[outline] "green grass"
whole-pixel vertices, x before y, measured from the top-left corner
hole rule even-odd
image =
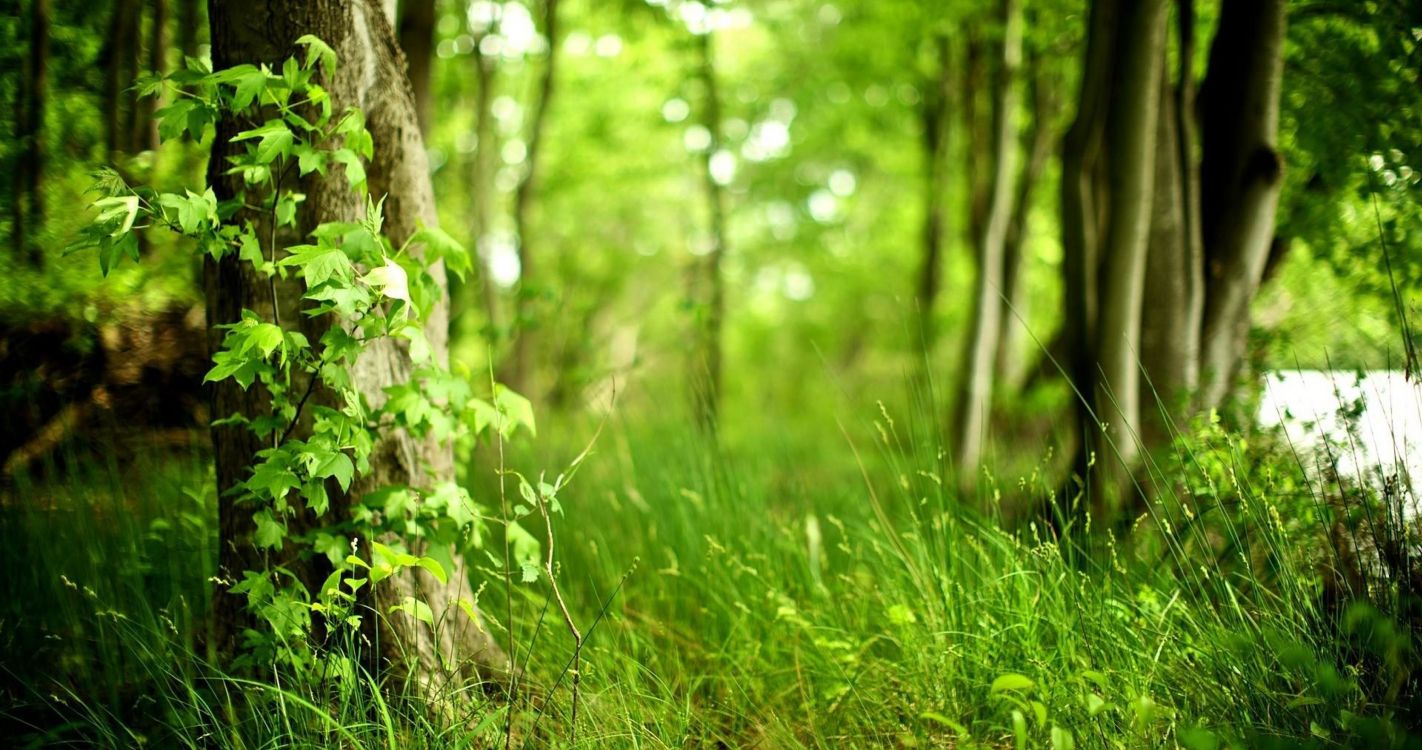
[[[1318,570],[1316,527],[1280,520],[1284,499],[1307,485],[1289,463],[1229,438],[1200,440],[1157,479],[1195,488],[1187,499],[1142,522],[1126,540],[1104,536],[1065,555],[1042,525],[1007,522],[1003,508],[1038,502],[1050,493],[1045,471],[997,480],[980,508],[969,508],[941,486],[932,442],[908,437],[884,414],[874,414],[849,430],[710,450],[677,423],[613,422],[562,498],[566,514],[556,521],[559,581],[588,642],[583,654],[577,747],[1175,747],[1418,746],[1405,730],[1415,694],[1411,632],[1359,607],[1329,609]],[[501,747],[509,705],[505,695],[468,694],[455,721],[446,721],[366,676],[294,688],[273,674],[231,677],[207,664],[205,615],[216,546],[208,458],[200,447],[184,454],[140,450],[130,461],[81,461],[7,490],[0,522],[0,637],[5,733],[25,743],[170,747]],[[528,686],[513,706],[514,747],[565,746],[572,736],[567,667],[572,643],[548,604],[547,583],[515,584],[509,613],[501,579],[485,575],[484,608],[511,631]],[[509,446],[512,468],[555,472],[582,447],[595,425],[564,424],[558,436]],[[496,482],[482,453],[470,482],[488,507],[497,505]]]

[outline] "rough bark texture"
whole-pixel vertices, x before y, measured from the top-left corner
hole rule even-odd
[[[973,325],[968,341],[965,373],[956,422],[956,461],[961,477],[970,483],[976,477],[991,409],[993,379],[998,341],[1002,327],[1003,266],[1005,245],[1013,214],[1018,153],[1017,111],[1020,105],[1017,72],[1021,62],[1022,30],[1020,8],[1015,0],[1003,0],[1001,8],[1003,19],[1003,35],[1000,45],[1000,73],[994,105],[996,130],[992,145],[995,161],[990,198],[982,236],[978,238],[978,270],[974,299]]]
[[[918,333],[926,364],[935,342],[934,310],[941,286],[942,249],[945,241],[946,208],[945,197],[948,176],[947,153],[947,128],[952,82],[952,67],[950,41],[945,34],[933,39],[938,60],[938,78],[929,82],[921,109],[924,168],[924,220],[922,228],[922,256],[915,296],[919,326]]]
[[[545,0],[544,33],[548,43],[548,58],[539,82],[539,90],[530,125],[523,173],[515,190],[513,215],[518,241],[518,256],[520,263],[519,291],[517,295],[513,350],[506,380],[516,390],[528,389],[533,376],[534,326],[528,325],[533,314],[531,302],[538,289],[537,268],[538,264],[530,223],[530,214],[537,182],[537,168],[542,148],[548,113],[554,95],[557,69],[558,0]]]
[[[403,0],[400,7],[399,42],[407,61],[407,71],[416,104],[416,110],[422,133],[427,136],[429,132],[431,112],[431,75],[436,15],[435,0]]]
[[[705,430],[714,433],[717,425],[722,383],[722,349],[721,334],[725,303],[721,266],[727,247],[725,189],[713,176],[712,161],[723,144],[721,105],[716,76],[713,33],[708,32],[697,37],[699,56],[699,77],[703,86],[704,96],[701,123],[711,135],[704,162],[704,181],[708,212],[708,228],[711,245],[700,281],[703,318],[699,327],[698,345],[693,354],[691,378],[694,406],[699,423]]]
[[[1201,166],[1201,227],[1207,263],[1201,362],[1201,402],[1206,408],[1218,405],[1230,389],[1243,352],[1249,324],[1249,306],[1260,285],[1272,242],[1283,167],[1277,144],[1286,0],[1224,4],[1210,56],[1209,73],[1200,96],[1202,161]]]
[[[325,85],[337,109],[353,105],[363,109],[376,149],[367,171],[371,195],[385,196],[385,230],[398,247],[421,223],[434,226],[436,215],[426,157],[416,118],[413,98],[389,18],[376,0],[269,0],[259,3],[237,0],[212,0],[209,6],[214,62],[217,69],[244,62],[275,63],[298,52],[293,40],[307,32],[322,38],[338,52],[341,67]],[[429,691],[466,678],[500,676],[509,669],[508,660],[482,625],[462,615],[456,604],[461,597],[473,599],[464,565],[457,558],[447,586],[424,572],[400,574],[376,587],[370,605],[382,614],[375,637],[381,664]],[[371,458],[371,472],[351,489],[354,496],[392,483],[423,487],[452,476],[452,450],[432,440],[418,441],[397,432],[379,442]],[[205,267],[209,326],[233,321],[245,307],[271,319],[272,300],[266,281],[230,258]],[[363,213],[362,199],[349,189],[338,169],[324,177],[312,174],[301,186],[307,197],[302,216],[305,230],[321,222],[351,220]],[[386,338],[373,343],[353,367],[354,382],[374,406],[382,402],[384,386],[406,380],[412,366],[403,348]],[[225,499],[220,505],[221,569],[229,577],[254,566],[250,509],[238,508]],[[257,445],[241,428],[220,427],[213,430],[220,493],[242,480]],[[213,389],[215,418],[237,412],[262,413],[266,397],[258,387],[245,393],[228,381]],[[242,189],[236,179],[221,174],[233,130],[244,124],[224,121],[219,128],[209,176],[223,198]],[[235,596],[217,595],[219,631],[230,645],[246,616]],[[447,358],[447,302],[440,302],[426,321],[426,334],[437,359]],[[408,596],[423,600],[431,607],[438,627],[432,629],[403,615],[386,615],[390,606]],[[289,326],[305,317],[295,313],[299,288],[279,287],[277,302],[282,321]],[[443,280],[443,266],[430,269],[435,278]],[[220,333],[213,328],[209,338],[215,346]]]
[[[25,58],[20,97],[16,112],[18,157],[15,168],[12,213],[12,236],[16,256],[27,259],[32,265],[41,265],[43,260],[38,243],[34,241],[33,235],[43,222],[44,206],[41,183],[45,156],[45,124],[50,46],[50,0],[32,0],[28,20],[28,54]]]

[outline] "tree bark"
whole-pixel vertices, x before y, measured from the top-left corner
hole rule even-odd
[[[703,165],[711,247],[706,256],[701,281],[703,318],[699,327],[698,345],[694,350],[691,377],[693,404],[699,424],[708,433],[715,434],[718,424],[722,384],[722,331],[725,303],[721,265],[727,251],[726,198],[723,186],[715,179],[712,168],[713,161],[723,144],[721,104],[716,74],[713,31],[697,36],[699,59],[698,75],[703,85],[704,97],[701,120],[710,137]]]
[[[1095,330],[1098,304],[1098,269],[1100,265],[1103,209],[1109,197],[1102,179],[1103,144],[1107,111],[1112,93],[1112,76],[1116,38],[1117,0],[1095,0],[1091,6],[1088,36],[1076,116],[1062,143],[1061,214],[1063,241],[1064,341],[1069,360],[1067,369],[1073,387],[1078,426],[1082,434],[1073,470],[1084,480],[1089,472],[1091,436],[1098,424],[1093,400],[1097,382]]]
[[[507,382],[517,390],[530,389],[533,376],[534,328],[528,324],[534,313],[532,299],[538,290],[536,253],[530,222],[530,215],[537,179],[537,171],[549,108],[554,94],[557,68],[558,14],[558,0],[544,0],[545,22],[545,36],[548,42],[548,58],[539,82],[539,90],[530,125],[523,173],[515,189],[513,215],[518,242],[518,256],[520,263],[519,289],[515,299],[515,320],[513,348]]]
[[[16,256],[27,260],[32,266],[39,267],[44,263],[40,248],[33,235],[43,223],[45,206],[42,191],[42,179],[45,155],[45,126],[50,48],[50,0],[32,0],[29,13],[28,50],[20,87],[21,91],[16,113],[18,157],[15,169],[12,212],[12,235]]]
[[[148,71],[157,75],[165,74],[168,43],[168,0],[150,0],[151,21],[148,52]],[[138,150],[156,150],[159,144],[159,137],[155,113],[164,104],[158,96],[144,97],[138,104],[140,111],[140,124],[135,132]]]
[[[1211,50],[1208,76],[1200,94],[1202,160],[1200,175],[1201,199],[1201,226],[1207,262],[1201,361],[1201,405],[1206,408],[1218,406],[1230,390],[1236,369],[1242,358],[1249,324],[1249,306],[1261,283],[1273,239],[1275,218],[1282,181],[1283,164],[1277,145],[1286,0],[1261,0],[1251,3],[1225,3]]]
[[[1127,475],[1139,451],[1139,370],[1141,314],[1153,192],[1160,77],[1164,59],[1165,0],[1144,0],[1124,3],[1115,70],[1117,78],[1107,128],[1111,204],[1103,247],[1100,290],[1101,300],[1095,340],[1101,374],[1095,398],[1097,414],[1106,425],[1107,442],[1097,444],[1103,481],[1097,481],[1098,499],[1115,492],[1118,480]]]
[[[385,197],[385,230],[397,247],[421,225],[437,225],[432,188],[412,95],[390,20],[376,0],[211,0],[209,7],[214,64],[219,69],[241,63],[276,63],[299,52],[294,40],[306,32],[320,37],[338,53],[340,67],[324,84],[337,110],[354,105],[363,110],[376,149],[367,169],[370,194]],[[446,586],[424,572],[403,572],[378,585],[372,594],[379,664],[429,693],[474,677],[497,678],[509,672],[510,663],[485,627],[462,614],[457,605],[461,598],[473,599],[467,567],[457,555]],[[235,507],[225,492],[246,476],[256,445],[250,434],[240,427],[213,428],[220,498],[221,570],[227,578],[260,566],[253,546],[251,509]],[[273,300],[267,282],[231,257],[205,267],[209,327],[231,322],[247,307],[270,320],[275,306],[288,327],[306,317],[294,313],[301,290],[288,283]],[[453,477],[453,456],[451,447],[398,432],[385,436],[372,452],[370,473],[351,488],[352,496],[397,483],[419,489]],[[324,221],[352,221],[363,215],[364,203],[337,171],[327,175],[309,174],[300,187],[307,196],[301,216],[305,231]],[[373,407],[384,402],[384,387],[408,379],[412,365],[405,349],[387,338],[370,343],[352,369],[353,382]],[[237,147],[229,139],[241,123],[220,122],[208,176],[222,200],[241,192],[240,178],[224,175],[222,166]],[[263,413],[267,396],[257,386],[245,393],[229,380],[215,386],[213,416]],[[217,593],[218,633],[230,650],[247,616],[236,596]],[[437,361],[447,361],[447,299],[438,303],[426,321],[426,334]],[[403,615],[389,614],[389,607],[410,595],[429,604],[438,627],[431,628]],[[310,581],[309,561],[289,560]],[[436,263],[430,273],[443,282],[444,266]],[[211,327],[210,340],[216,345],[221,332]],[[424,553],[417,543],[410,552]]]
[[[1163,75],[1160,90],[1160,114],[1157,124],[1157,154],[1145,296],[1150,302],[1142,309],[1141,364],[1148,380],[1143,390],[1142,439],[1147,450],[1168,444],[1177,428],[1191,414],[1194,392],[1197,387],[1200,350],[1200,329],[1204,303],[1203,252],[1198,233],[1198,178],[1193,146],[1194,123],[1189,113],[1193,112],[1193,10],[1188,0],[1178,7],[1179,51],[1178,82],[1172,86],[1169,75]]]
[[[428,137],[431,123],[431,79],[436,15],[435,0],[403,0],[400,9],[399,42],[408,64],[407,74],[413,91],[422,135]]]
[[[106,152],[111,161],[114,154],[127,150],[131,144],[131,132],[128,128],[127,114],[132,105],[129,89],[136,74],[136,64],[141,8],[139,0],[115,0],[107,38],[100,56],[101,65],[104,69],[103,110]]]
[[[937,78],[928,84],[921,111],[923,133],[924,185],[924,220],[922,228],[922,257],[916,292],[917,315],[919,326],[918,334],[924,360],[923,365],[927,367],[936,339],[934,312],[941,285],[942,248],[945,240],[946,209],[945,196],[948,177],[947,158],[947,127],[952,84],[952,67],[950,41],[946,35],[938,35],[933,41],[938,61]]]
[[[1017,77],[1022,55],[1022,25],[1020,8],[1016,0],[1002,0],[1003,36],[1000,46],[999,71],[993,121],[997,125],[992,147],[995,157],[990,197],[982,236],[978,238],[978,267],[972,328],[965,358],[966,368],[955,426],[956,462],[962,479],[969,484],[975,479],[985,440],[991,408],[994,367],[1002,323],[1003,268],[1005,244],[1014,211],[1018,150],[1017,110],[1020,106]]]

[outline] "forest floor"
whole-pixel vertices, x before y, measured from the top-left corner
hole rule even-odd
[[[942,485],[936,451],[905,434],[884,410],[861,429],[806,442],[711,450],[678,425],[618,421],[607,428],[561,500],[566,513],[556,522],[557,577],[587,640],[572,721],[571,638],[550,612],[547,582],[510,582],[492,561],[475,575],[484,609],[525,672],[520,691],[461,697],[462,714],[452,723],[367,681],[291,686],[272,674],[228,676],[208,665],[205,637],[216,544],[210,457],[200,434],[189,451],[128,446],[124,454],[71,456],[46,479],[16,479],[0,507],[0,642],[3,733],[21,744],[180,747],[945,747],[1415,747],[1415,634],[1370,603],[1340,603],[1317,558],[1325,553],[1306,518],[1324,503],[1286,458],[1207,426],[1178,466],[1158,467],[1158,480],[1186,491],[1131,527],[1096,533],[1091,544],[1057,544],[1048,524],[1009,519],[1005,510],[1054,496],[1045,467],[991,482],[972,509]],[[578,452],[594,425],[508,447],[510,468],[555,474]],[[479,499],[497,498],[494,473],[482,468],[465,478]]]

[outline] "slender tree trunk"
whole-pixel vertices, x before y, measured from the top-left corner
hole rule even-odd
[[[727,251],[726,210],[726,193],[713,174],[713,162],[723,143],[721,104],[716,76],[713,32],[708,32],[697,37],[699,56],[699,77],[703,86],[702,124],[711,136],[703,165],[711,247],[706,256],[700,286],[703,290],[702,318],[698,344],[693,355],[691,379],[694,405],[699,423],[708,433],[714,434],[717,428],[722,387],[722,331],[725,303],[721,265]]]
[[[1133,466],[1139,450],[1139,368],[1141,315],[1154,180],[1160,79],[1164,58],[1164,33],[1167,14],[1165,0],[1142,0],[1124,3],[1116,69],[1117,78],[1107,130],[1111,203],[1103,250],[1100,291],[1101,303],[1096,335],[1100,374],[1096,397],[1097,413],[1106,425],[1107,442],[1098,444],[1102,481],[1097,482],[1097,500],[1108,498]]]
[[[488,237],[493,196],[492,183],[496,157],[498,153],[498,137],[492,114],[493,91],[497,62],[482,52],[481,45],[490,29],[475,35],[473,56],[477,81],[476,102],[476,150],[474,154],[470,193],[473,206],[473,236],[481,271],[481,288],[486,316],[486,322],[491,338],[497,339],[502,335],[498,292],[492,276],[491,258]]]
[[[1143,389],[1142,438],[1148,450],[1167,444],[1183,420],[1191,413],[1193,396],[1198,383],[1201,320],[1204,300],[1203,253],[1198,234],[1198,182],[1193,146],[1194,124],[1189,114],[1193,108],[1193,10],[1188,0],[1178,6],[1179,52],[1178,82],[1172,87],[1169,75],[1162,76],[1157,134],[1157,154],[1145,296],[1150,302],[1142,309],[1141,364],[1148,381]]]
[[[426,138],[430,132],[431,118],[431,77],[436,16],[435,0],[403,0],[400,9],[399,41],[408,63],[408,74],[415,98],[418,117],[422,133]]]
[[[1002,0],[1003,36],[1001,43],[994,120],[997,129],[993,141],[995,163],[990,199],[982,236],[978,238],[978,270],[972,328],[965,357],[966,369],[955,426],[957,452],[956,461],[962,480],[969,484],[975,480],[984,445],[991,408],[994,364],[1002,325],[1003,266],[1005,243],[1014,211],[1018,150],[1017,110],[1020,106],[1017,73],[1021,61],[1022,31],[1021,10],[1016,0]]]
[[[1098,309],[1098,269],[1100,264],[1103,208],[1109,199],[1102,176],[1103,146],[1107,113],[1112,92],[1118,0],[1095,0],[1091,6],[1088,36],[1076,116],[1062,143],[1061,214],[1063,241],[1064,340],[1081,438],[1073,470],[1084,480],[1088,477],[1093,434],[1098,424],[1094,404],[1097,377],[1095,332]]]
[[[276,63],[299,52],[294,40],[303,34],[315,34],[336,49],[341,66],[331,80],[323,81],[335,108],[362,107],[376,148],[367,170],[371,195],[385,196],[385,230],[398,247],[421,224],[433,226],[437,221],[427,161],[416,117],[413,97],[389,18],[376,0],[211,0],[209,7],[214,63],[218,69],[242,63]],[[424,573],[400,574],[374,588],[372,606],[379,613],[376,636],[381,664],[431,693],[448,684],[477,676],[494,677],[507,673],[511,665],[485,627],[461,614],[459,599],[473,600],[467,567],[457,555],[446,586]],[[244,478],[257,446],[241,427],[214,427],[213,434],[220,497],[221,571],[229,578],[259,566],[253,544],[251,510],[235,507],[225,492]],[[209,327],[231,322],[247,307],[270,319],[275,308],[286,325],[312,325],[295,312],[301,289],[285,284],[273,300],[267,281],[231,258],[206,264]],[[453,477],[453,449],[432,439],[418,441],[403,432],[387,435],[372,453],[370,474],[350,490],[353,496],[392,484],[422,488]],[[386,338],[372,343],[351,370],[354,384],[374,407],[385,399],[384,388],[407,378],[412,366],[406,349]],[[302,214],[305,231],[323,221],[352,221],[363,215],[363,203],[338,174],[311,174],[300,185],[307,198]],[[221,122],[208,173],[222,200],[242,192],[241,179],[223,174],[226,155],[239,149],[228,140],[240,123]],[[224,417],[236,411],[262,413],[267,397],[258,387],[245,392],[227,380],[214,388],[214,417]],[[219,635],[230,650],[248,617],[238,598],[219,591],[217,605]],[[426,322],[426,334],[437,361],[447,360],[447,302],[438,302]],[[432,628],[407,617],[384,614],[409,595],[429,604],[438,627]],[[444,267],[437,263],[429,272],[443,283]],[[303,564],[293,561],[290,565],[311,579]],[[221,333],[214,327],[209,338],[215,345]],[[425,550],[415,543],[411,551],[419,555]]]
[[[141,6],[138,0],[115,0],[107,38],[100,56],[101,64],[104,70],[103,110],[106,152],[111,160],[114,154],[128,149],[131,141],[126,114],[130,109],[131,97],[129,91],[134,79],[138,29],[141,18]]]
[[[179,15],[178,20],[179,26],[178,33],[179,45],[183,56],[195,58],[199,56],[200,31],[203,25],[201,21],[201,14],[202,0],[178,0]]]
[[[999,381],[1013,390],[1018,387],[1027,368],[1023,360],[1023,339],[1027,331],[1025,321],[1030,308],[1030,300],[1024,293],[1025,260],[1024,249],[1034,193],[1056,144],[1055,121],[1058,108],[1057,94],[1041,68],[1040,54],[1028,50],[1024,55],[1026,78],[1031,88],[1033,107],[1032,125],[1026,138],[1028,159],[1018,185],[1013,214],[1004,244],[1003,276],[1004,294],[1002,315],[1004,323],[997,348],[995,369]]]
[[[151,19],[147,65],[149,71],[157,75],[165,75],[168,44],[168,0],[149,0]],[[156,150],[159,144],[159,138],[155,113],[164,104],[158,96],[142,98],[138,104],[140,111],[140,125],[136,132],[140,150]]]
[[[991,67],[987,45],[978,29],[978,24],[971,24],[968,29],[963,76],[961,105],[959,109],[965,126],[967,151],[966,158],[968,196],[967,245],[976,248],[984,233],[991,198],[993,177],[992,144],[995,129],[992,93],[990,89]]]
[[[924,221],[922,229],[922,243],[923,253],[916,292],[917,314],[919,326],[918,334],[926,368],[936,340],[934,312],[941,285],[942,248],[945,240],[946,208],[945,196],[948,177],[947,152],[947,127],[952,84],[952,67],[950,41],[946,35],[940,35],[933,40],[939,64],[937,79],[930,82],[922,106],[921,115],[923,132],[924,184]]]
[[[16,137],[19,153],[15,170],[12,213],[12,235],[15,245],[15,254],[37,267],[43,265],[43,257],[34,235],[43,223],[45,208],[42,187],[45,153],[45,125],[50,47],[50,0],[32,0],[29,13],[28,50],[21,82],[21,94],[16,113],[17,122]]]
[[[1277,142],[1286,5],[1285,0],[1224,4],[1210,55],[1209,72],[1200,96],[1202,161],[1200,175],[1201,203],[1201,229],[1206,255],[1206,289],[1201,351],[1202,407],[1218,406],[1230,389],[1243,353],[1249,325],[1249,307],[1261,283],[1274,235],[1275,216],[1282,182],[1283,164]]]
[[[538,97],[535,103],[528,137],[524,171],[515,191],[513,215],[518,241],[518,256],[520,263],[519,289],[515,299],[515,320],[513,348],[507,380],[512,387],[521,390],[529,390],[533,376],[534,332],[536,325],[529,325],[534,314],[533,297],[538,292],[537,263],[530,222],[530,215],[536,184],[538,159],[541,151],[548,111],[554,94],[557,66],[558,0],[545,0],[545,35],[548,41],[548,59],[540,79]]]

